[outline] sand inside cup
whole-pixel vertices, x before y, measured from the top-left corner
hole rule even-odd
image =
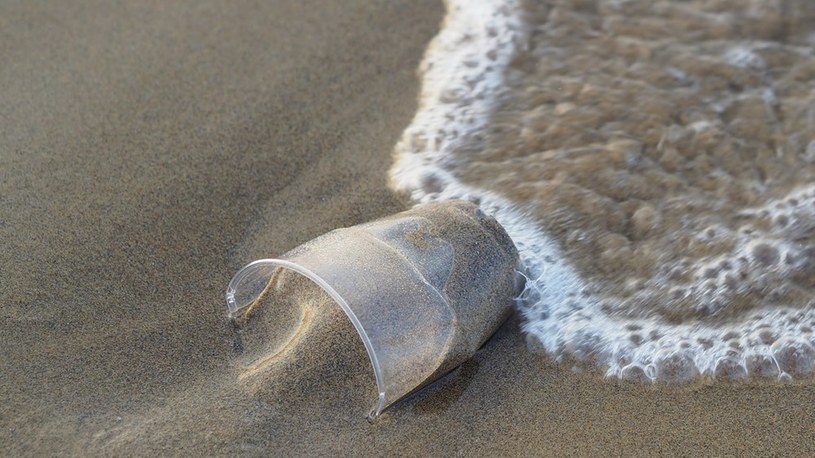
[[[242,352],[238,359],[238,381],[253,397],[271,404],[290,405],[294,408],[315,410],[328,409],[342,409],[364,416],[376,395],[376,385],[369,357],[355,329],[340,307],[322,290],[307,278],[291,271],[280,269],[272,280],[266,293],[249,311],[237,321]]]

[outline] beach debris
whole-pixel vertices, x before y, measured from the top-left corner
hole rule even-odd
[[[333,231],[304,244],[276,259],[257,260],[241,269],[230,282],[226,296],[230,316],[239,323],[250,323],[263,307],[275,307],[274,313],[265,315],[267,320],[279,315],[282,325],[263,354],[243,373],[256,372],[312,330],[303,328],[308,313],[321,313],[313,296],[309,307],[299,307],[290,300],[271,305],[264,298],[277,287],[283,271],[294,272],[311,280],[343,311],[355,328],[367,351],[376,381],[378,396],[370,416],[374,418],[393,403],[453,370],[472,356],[510,315],[514,299],[519,291],[518,253],[512,241],[500,225],[472,203],[460,200],[419,206],[411,210],[365,224]]]

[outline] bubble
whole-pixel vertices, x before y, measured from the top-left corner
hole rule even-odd
[[[788,289],[783,285],[773,289],[765,296],[768,301],[777,301],[782,298],[788,293]]]
[[[780,255],[778,249],[773,246],[766,243],[759,243],[752,248],[752,256],[757,263],[763,266],[770,266],[776,264],[780,259]]]
[[[614,360],[620,367],[624,367],[632,363],[633,358],[631,352],[629,348],[624,347],[622,348],[618,348],[614,353]]]
[[[808,246],[799,252],[796,257],[797,269],[801,274],[802,279],[808,276],[810,279],[815,276],[815,246]]]
[[[762,343],[769,345],[774,343],[776,339],[776,338],[772,331],[768,329],[764,328],[763,330],[759,332],[758,336]]]
[[[717,277],[719,273],[719,270],[714,267],[709,267],[705,269],[704,269],[702,273],[703,278],[711,279]]]
[[[738,332],[732,331],[728,331],[722,338],[722,340],[727,341],[738,338],[740,336]]]
[[[684,383],[699,375],[698,369],[689,353],[684,351],[666,352],[658,356],[655,364],[656,368],[656,375],[658,379],[670,384],[679,384]]]
[[[650,382],[651,378],[647,374],[644,368],[637,364],[630,364],[623,368],[620,375],[620,378],[627,381],[643,383]]]
[[[772,357],[765,355],[749,355],[746,360],[746,367],[749,374],[757,376],[768,377],[777,377],[779,373],[777,364]]]
[[[763,59],[752,50],[744,46],[737,46],[728,50],[723,57],[725,61],[729,64],[737,67],[757,69],[763,69],[766,65]]]
[[[639,239],[644,237],[659,224],[659,214],[653,206],[648,204],[644,204],[638,209],[634,213],[631,218],[632,230],[635,237]]]
[[[811,372],[815,369],[815,348],[806,342],[792,338],[781,338],[772,345],[771,349],[778,364],[783,371],[793,376],[807,374]]]
[[[608,353],[603,349],[603,343],[600,337],[594,334],[586,333],[579,331],[566,342],[565,350],[578,362],[598,362],[607,360]]]
[[[724,357],[719,359],[716,363],[714,371],[714,377],[717,379],[738,380],[747,377],[747,369],[734,358],[728,357]]]

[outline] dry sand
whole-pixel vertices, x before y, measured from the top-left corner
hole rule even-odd
[[[350,225],[402,209],[384,186],[391,148],[415,110],[416,67],[444,12],[440,2],[322,2],[284,0],[272,2],[104,2],[58,3],[4,2],[0,8],[0,295],[3,356],[0,360],[0,442],[3,455],[104,454],[354,454],[683,454],[815,454],[814,388],[810,383],[787,386],[710,384],[671,388],[605,381],[589,373],[576,373],[527,350],[516,320],[510,320],[473,360],[439,383],[395,407],[373,425],[349,411],[284,408],[248,395],[235,381],[233,344],[222,297],[231,274],[247,260],[283,252],[334,227]]]

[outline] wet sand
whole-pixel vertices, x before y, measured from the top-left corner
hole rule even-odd
[[[703,384],[674,388],[607,381],[529,351],[513,319],[468,363],[436,385],[397,406],[371,426],[362,415],[339,409],[283,408],[248,393],[235,381],[233,331],[226,320],[223,291],[231,275],[248,260],[280,253],[336,227],[354,224],[403,209],[385,186],[391,149],[416,109],[416,67],[444,12],[440,2],[317,2],[288,0],[268,3],[150,2],[58,4],[4,3],[0,8],[0,265],[0,321],[3,349],[0,365],[0,449],[6,455],[195,453],[206,454],[515,454],[814,454],[815,426],[811,413],[815,392],[811,384]]]

